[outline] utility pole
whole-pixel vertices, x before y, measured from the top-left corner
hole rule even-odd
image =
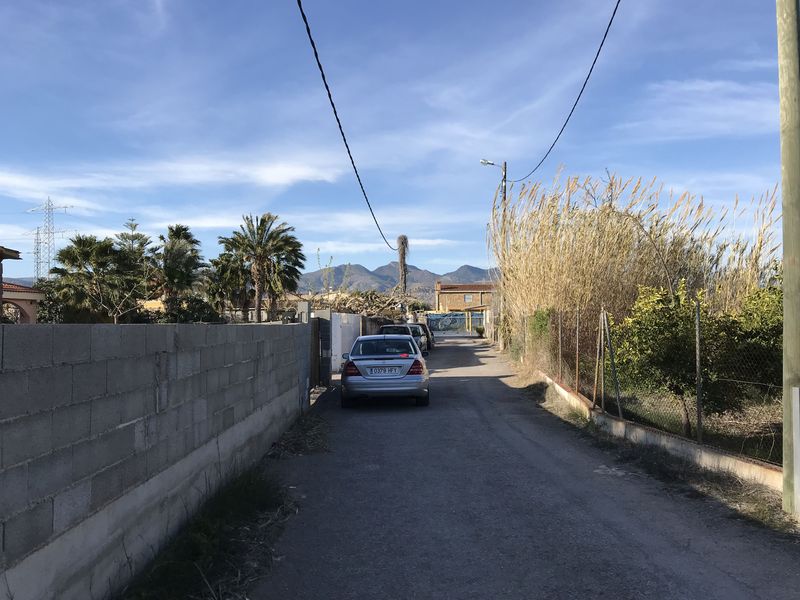
[[[55,252],[55,233],[65,233],[65,230],[56,230],[54,227],[54,211],[62,209],[66,212],[66,209],[73,207],[70,205],[62,205],[56,206],[49,196],[46,202],[41,206],[29,210],[28,212],[44,212],[44,225],[41,227],[37,227],[35,234],[35,245],[34,252],[36,259],[36,279],[40,278],[49,279]]]
[[[796,514],[800,512],[800,432],[800,396],[796,390],[800,384],[800,45],[799,0],[777,0],[777,17],[779,72],[781,160],[783,243],[783,495],[783,507],[787,512]]]

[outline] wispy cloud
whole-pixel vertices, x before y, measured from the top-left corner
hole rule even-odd
[[[777,85],[773,83],[744,83],[726,80],[693,79],[689,80],[669,80],[649,85],[633,120],[618,125],[617,129],[629,136],[630,141],[664,141],[767,134],[775,133],[778,129],[778,94]]]
[[[0,167],[0,195],[25,201],[40,203],[48,196],[57,197],[60,204],[68,204],[88,212],[112,212],[119,207],[92,199],[94,193],[118,190],[142,190],[175,186],[242,185],[270,188],[282,188],[301,182],[325,181],[334,183],[341,173],[338,159],[310,155],[306,158],[258,161],[251,158],[214,157],[210,156],[138,162],[72,166],[63,169],[57,174],[51,174],[53,170],[46,172],[29,172]]]
[[[728,59],[720,61],[716,64],[717,68],[724,71],[741,72],[768,71],[777,72],[778,62],[776,57],[767,57],[763,58],[744,58]]]

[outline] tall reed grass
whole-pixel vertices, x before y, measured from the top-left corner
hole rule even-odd
[[[505,203],[496,195],[487,239],[499,271],[497,285],[509,334],[524,326],[526,317],[542,309],[596,311],[603,307],[617,318],[623,318],[633,305],[640,285],[676,290],[680,281],[685,281],[690,294],[703,291],[714,310],[735,312],[744,297],[774,276],[777,264],[776,226],[780,218],[776,211],[776,188],[744,207],[736,200],[729,209],[716,209],[692,194],[673,195],[655,181],[624,180],[610,173],[607,180],[573,177],[558,179],[548,188],[539,183],[524,186]],[[737,230],[733,224],[744,222],[751,217],[752,231]]]

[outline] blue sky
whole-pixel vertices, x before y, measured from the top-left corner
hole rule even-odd
[[[295,226],[308,256],[308,270],[317,269],[317,248],[324,261],[361,263],[371,269],[395,259],[377,235],[349,166],[294,1],[127,0],[46,2],[30,1],[0,3],[3,38],[0,42],[0,244],[30,253],[33,231],[43,215],[26,211],[47,199],[73,207],[56,215],[56,228],[110,236],[131,216],[154,237],[174,222],[191,225],[209,258],[218,254],[217,235],[230,233],[245,213],[271,211]],[[613,0],[432,1],[305,0],[304,4],[359,168],[387,237],[410,236],[410,263],[442,273],[466,263],[487,267],[485,228],[500,170],[479,165],[480,158],[509,162],[509,178],[524,176],[550,144],[577,93],[613,7]],[[688,190],[718,205],[764,193],[780,180],[775,4],[761,0],[624,0],[589,86],[565,134],[539,173],[548,182],[560,168],[565,175],[601,175],[607,168],[625,177],[655,177],[677,191]],[[25,261],[5,263],[8,277],[32,275],[33,256],[25,253]]]

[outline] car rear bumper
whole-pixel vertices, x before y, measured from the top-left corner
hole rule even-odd
[[[397,381],[387,380],[371,380],[361,377],[350,377],[342,379],[342,392],[349,397],[367,396],[378,397],[423,397],[428,396],[429,378],[421,376],[411,379],[407,377]]]

